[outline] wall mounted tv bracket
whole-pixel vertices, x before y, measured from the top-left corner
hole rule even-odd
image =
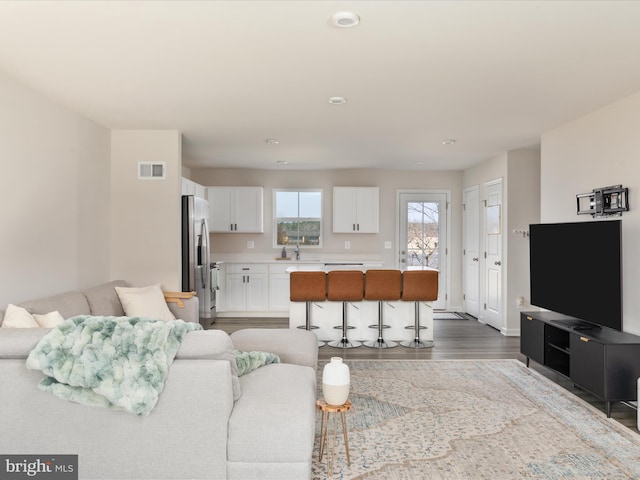
[[[623,211],[629,211],[628,194],[628,188],[623,188],[622,184],[594,189],[591,193],[576,194],[577,206],[577,214],[590,214],[594,217],[621,216]]]

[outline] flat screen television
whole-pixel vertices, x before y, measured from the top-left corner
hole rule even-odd
[[[621,249],[621,220],[585,221],[584,222],[537,224],[530,225],[530,282],[531,304],[536,306],[572,317],[580,321],[573,324],[574,328],[588,328],[592,326],[603,326],[622,331],[622,284]]]

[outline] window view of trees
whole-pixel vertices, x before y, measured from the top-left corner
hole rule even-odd
[[[287,245],[296,246],[294,245],[319,246],[321,221],[294,221],[280,220],[277,224],[277,245],[285,246]]]
[[[275,246],[321,246],[322,207],[322,192],[318,190],[295,191],[289,190],[276,190],[274,199],[275,205]]]
[[[438,204],[429,202],[410,202],[408,205],[408,240],[406,261],[408,266],[424,266],[434,268],[439,268],[439,257],[438,253],[439,237],[438,225],[439,221]]]

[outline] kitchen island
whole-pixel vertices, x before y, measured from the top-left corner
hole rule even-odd
[[[308,269],[341,268],[383,268],[384,263],[377,256],[335,255],[319,255],[312,257],[303,252],[303,259],[298,261],[290,258],[282,259],[272,255],[254,254],[214,254],[213,258],[220,269],[217,294],[217,315],[221,317],[286,317],[290,312],[289,289],[289,269],[296,268],[302,270]]]

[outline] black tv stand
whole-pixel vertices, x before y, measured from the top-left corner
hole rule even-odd
[[[582,324],[584,325],[579,325],[571,326],[572,329],[578,331],[588,331],[593,330],[598,327],[596,327],[591,325]]]
[[[601,328],[600,326],[596,325],[576,319],[555,319],[550,321],[550,323],[558,324],[577,331],[587,331]]]
[[[607,418],[611,416],[611,402],[617,401],[624,402],[637,401],[637,381],[640,375],[640,336],[590,324],[552,312],[521,312],[521,352],[526,358],[526,364],[528,368],[530,359],[570,379],[575,386],[590,392],[605,401]],[[589,329],[581,329],[584,325]]]

